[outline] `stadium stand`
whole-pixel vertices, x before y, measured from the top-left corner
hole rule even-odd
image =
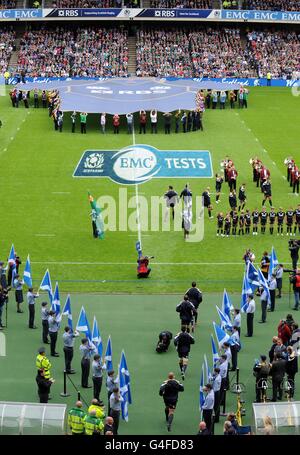
[[[300,11],[300,0],[246,0],[243,4],[243,9],[248,10],[262,10],[283,11]]]
[[[121,7],[122,3],[122,0],[58,0],[56,1],[50,2],[49,6],[53,7],[54,8],[106,8]]]
[[[10,59],[14,49],[14,43],[16,34],[12,27],[1,27],[0,30],[0,73],[4,72],[8,66]]]
[[[212,7],[212,1],[210,0],[151,0],[150,5],[151,8],[181,8],[202,9],[211,9]]]
[[[12,9],[16,8],[16,2],[13,0],[0,0],[0,9]]]

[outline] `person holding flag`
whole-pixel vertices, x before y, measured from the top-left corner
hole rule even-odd
[[[278,264],[277,268],[275,270],[276,276],[276,280],[278,292],[277,298],[281,298],[282,296],[282,285],[283,269],[283,264]]]
[[[73,358],[74,352],[74,338],[77,336],[73,332],[71,328],[72,327],[66,326],[64,330],[63,339],[64,349],[63,347],[64,352],[65,364],[65,372],[68,374],[75,374],[75,370],[71,368],[71,363]]]
[[[270,298],[270,310],[267,310],[273,312],[275,309],[276,291],[277,285],[276,277],[276,273],[272,273],[272,274],[269,280],[268,281],[269,292]]]
[[[252,337],[253,335],[253,324],[255,309],[255,302],[253,294],[249,294],[247,298],[247,304],[246,311],[245,311],[247,315],[247,334],[244,336],[248,337]]]
[[[15,298],[17,306],[17,313],[23,313],[23,311],[20,306],[23,302],[24,301],[23,296],[23,287],[24,281],[20,278],[19,274],[16,274],[14,279],[13,282],[13,286],[15,289]]]
[[[213,386],[209,383],[207,383],[204,388],[203,391],[207,393],[206,394],[204,402],[202,406],[203,419],[206,424],[208,430],[212,433],[212,418],[215,401]]]
[[[103,365],[101,357],[99,354],[95,354],[93,359],[92,366],[92,371],[93,391],[93,397],[99,401],[100,401],[100,395],[102,386],[103,376]]]
[[[59,357],[59,355],[56,351],[56,345],[57,341],[58,331],[60,327],[60,321],[61,321],[58,315],[56,315],[55,311],[51,310],[49,312],[48,322],[49,326],[50,346],[51,356],[55,357]]]
[[[174,415],[178,399],[178,393],[184,391],[184,386],[180,382],[176,380],[173,372],[168,373],[168,379],[161,384],[159,391],[159,395],[163,397],[164,402],[165,406],[165,414],[167,426],[168,431],[171,431],[171,427],[174,417]]]
[[[219,360],[219,356],[215,343],[212,333],[211,336],[212,352],[213,363],[213,367],[216,368],[217,365]]]
[[[220,412],[220,395],[221,383],[222,379],[220,373],[220,368],[216,367],[214,368],[213,379],[213,383],[212,383],[214,394],[214,423],[218,423],[219,422]]]
[[[51,304],[53,299],[53,294],[51,280],[49,270],[47,269],[45,273],[41,283],[39,289],[45,290],[49,293],[48,294],[50,302]]]
[[[23,275],[23,279],[24,283],[29,287],[27,288],[32,288],[32,282],[31,267],[29,255],[28,254],[27,258]]]
[[[29,327],[30,329],[34,329],[38,328],[34,325],[35,311],[35,301],[39,296],[39,294],[38,293],[34,293],[34,291],[32,287],[31,286],[28,290],[27,295],[27,300],[29,312]]]
[[[81,379],[81,384],[82,388],[90,388],[93,386],[88,385],[88,381],[90,370],[90,358],[94,350],[94,349],[90,344],[88,338],[82,338],[81,343],[80,350],[82,358],[81,361],[81,368],[82,372]]]
[[[113,388],[113,392],[110,397],[110,415],[113,419],[113,431],[114,435],[118,435],[119,420],[120,416],[122,401],[123,403],[124,399],[121,395],[118,387]]]

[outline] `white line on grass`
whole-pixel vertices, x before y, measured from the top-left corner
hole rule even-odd
[[[154,265],[167,266],[173,265],[171,266],[214,266],[212,267],[219,266],[244,266],[244,262],[186,262],[150,262]],[[49,261],[45,262],[35,261],[31,261],[32,264],[47,265],[47,264],[56,265],[76,265],[80,266],[85,265],[101,265],[105,266],[109,265],[113,266],[132,265],[136,264],[136,262],[80,262],[56,261]],[[290,264],[290,262],[282,262],[282,264]]]
[[[52,194],[72,194],[69,192],[52,192]]]
[[[139,204],[139,199],[138,186],[139,185],[135,184],[135,188],[136,206],[137,222],[138,236],[138,240],[140,243],[140,248],[142,249],[141,229],[140,217]],[[133,145],[136,145],[135,134],[134,124],[133,122],[132,137]]]
[[[54,234],[35,234],[35,236],[44,237],[53,237],[56,235]]]

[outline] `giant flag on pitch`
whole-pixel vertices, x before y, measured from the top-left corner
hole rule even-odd
[[[31,267],[29,255],[28,254],[27,258],[23,275],[23,280],[28,287],[28,288],[32,288],[32,282]]]
[[[51,280],[49,270],[47,269],[40,285],[40,289],[48,291],[49,299],[50,299],[50,303],[52,302],[53,296]]]
[[[59,293],[58,282],[56,282],[55,288],[52,301],[52,305],[51,307],[54,312],[58,315],[60,312],[60,297]]]
[[[72,333],[73,331],[73,326],[72,317],[71,306],[70,295],[68,294],[64,307],[62,313],[62,315],[67,315],[68,317],[68,325],[71,329]]]
[[[213,368],[216,368],[218,360],[219,360],[219,356],[215,343],[212,333],[211,336],[212,351],[213,363]]]
[[[92,340],[97,349],[98,353],[102,359],[103,349],[103,345],[101,335],[99,330],[97,321],[95,316],[94,315],[92,334]]]
[[[202,363],[201,375],[200,379],[199,396],[199,410],[202,411],[202,408],[204,404],[205,400],[203,388],[204,388],[204,366]]]
[[[247,270],[246,275],[251,288],[253,293],[259,286],[259,283],[258,272],[255,267],[251,261],[249,261],[247,266]]]
[[[105,355],[105,360],[106,370],[108,371],[113,370],[112,355],[112,348],[111,337],[109,336],[108,338],[106,350]]]
[[[124,350],[123,352],[122,350],[120,365],[120,371],[124,376],[128,391],[128,403],[131,404],[132,404],[131,392],[130,379],[130,374],[127,365],[127,363]]]
[[[221,327],[227,330],[228,330],[232,331],[233,327],[233,326],[230,320],[227,315],[222,312],[216,304],[216,308],[218,312],[221,322]]]
[[[249,294],[253,294],[251,293],[253,292],[249,282],[248,281],[246,274],[245,272],[244,274],[243,283],[241,299],[241,311],[244,312],[246,311],[247,303],[247,298]]]
[[[274,247],[272,245],[272,250],[271,252],[269,268],[268,275],[268,279],[270,279],[272,274],[273,272],[274,274],[274,270],[279,263]]]
[[[104,237],[104,225],[101,213],[103,211],[102,210],[94,199],[92,195],[88,192],[88,197],[92,210],[92,218],[96,225],[97,231],[97,235],[99,239],[103,239]]]
[[[234,308],[230,300],[227,292],[225,288],[223,294],[222,307],[222,311],[228,318],[230,322],[231,320],[231,315],[230,311]]]

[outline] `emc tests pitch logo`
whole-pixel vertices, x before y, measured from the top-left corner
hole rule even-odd
[[[143,183],[153,178],[199,178],[203,177],[208,178],[213,176],[210,152],[206,151],[184,150],[167,150],[161,151],[151,146],[142,144],[126,147],[118,151],[114,150],[90,150],[84,152],[73,174],[74,177],[108,177],[117,183],[126,185]]]

